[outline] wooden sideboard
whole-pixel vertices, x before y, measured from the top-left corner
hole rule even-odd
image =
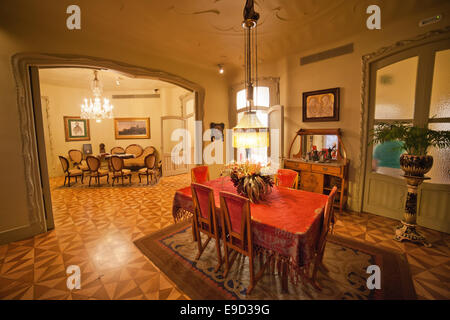
[[[340,129],[308,129],[310,130],[300,129],[291,144],[288,156],[284,161],[284,168],[295,170],[299,172],[299,189],[318,193],[329,194],[333,187],[337,185],[337,194],[334,205],[342,212],[345,207],[348,197],[348,175],[349,161],[346,157],[345,147],[342,142]],[[326,162],[307,160],[304,157],[302,137],[310,135],[333,135],[337,136],[338,145],[337,146],[337,158]],[[295,141],[300,136],[300,149],[298,153],[291,156],[291,150]]]

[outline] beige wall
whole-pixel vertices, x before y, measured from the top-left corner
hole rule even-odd
[[[85,97],[91,97],[90,89],[64,87],[40,82],[41,96],[46,97],[47,106],[43,105],[43,115],[46,132],[46,140],[47,160],[50,178],[62,175],[62,170],[58,158],[59,154],[67,157],[68,150],[73,149],[82,150],[82,144],[92,144],[94,154],[99,153],[99,144],[104,143],[107,152],[116,146],[126,147],[131,144],[139,144],[144,148],[148,146],[154,146],[160,153],[161,149],[161,115],[179,115],[180,105],[179,97],[189,92],[182,88],[164,88],[160,90],[160,98],[112,99],[112,95],[121,94],[152,94],[153,91],[140,90],[126,91],[104,91],[103,96],[109,99],[114,106],[114,118],[129,118],[150,117],[150,139],[115,139],[114,119],[104,119],[99,123],[90,119],[90,141],[66,141],[65,136],[63,116],[80,116],[80,105]]]
[[[30,206],[28,202],[20,123],[20,116],[17,104],[17,94],[11,61],[12,56],[17,53],[27,52],[73,54],[103,58],[143,67],[160,70],[174,74],[189,80],[203,87],[206,93],[205,97],[204,126],[208,127],[210,122],[225,122],[227,126],[228,85],[224,78],[217,73],[183,60],[178,61],[170,60],[162,56],[157,56],[149,52],[142,52],[138,46],[126,46],[113,34],[105,34],[101,37],[96,38],[87,30],[70,32],[64,26],[65,6],[61,3],[61,28],[45,29],[40,28],[41,14],[32,15],[25,21],[16,18],[7,26],[0,23],[0,134],[0,167],[4,169],[0,185],[0,242],[10,241],[31,235],[32,218],[29,213]]]

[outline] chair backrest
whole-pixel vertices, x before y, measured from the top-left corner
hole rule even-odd
[[[100,161],[97,157],[91,156],[87,156],[86,160],[88,167],[91,172],[97,172],[100,167]]]
[[[123,159],[118,156],[111,156],[110,159],[110,168],[111,168],[113,172],[122,171],[122,170],[124,167],[124,163]]]
[[[278,169],[276,177],[276,183],[279,187],[280,186],[297,189],[298,185],[298,174],[296,171],[288,169]]]
[[[61,163],[63,171],[64,171],[64,173],[68,172],[69,168],[69,162],[65,157],[61,156],[59,156],[59,159]]]
[[[329,231],[333,213],[334,213],[334,209],[333,208],[335,196],[336,196],[337,188],[338,187],[334,186],[331,191],[328,197],[328,199],[325,206],[322,227],[321,232],[318,243],[317,244],[317,252],[321,254],[322,254],[325,248],[326,239]]]
[[[199,166],[191,169],[191,181],[197,183],[203,183],[207,181],[209,181],[209,170],[208,166]]]
[[[125,153],[125,150],[121,147],[115,146],[117,147],[113,147],[111,150],[111,154],[121,154]]]
[[[144,161],[144,165],[145,163],[146,168],[150,169],[154,169],[155,168],[156,160],[156,156],[153,154],[149,154],[145,157]]]
[[[129,154],[133,154],[136,158],[142,155],[143,151],[143,149],[140,145],[136,144],[132,144],[128,146],[127,146],[125,150],[125,153]]]
[[[156,156],[156,150],[153,146],[149,146],[144,149],[142,155],[141,153],[141,157],[145,157],[144,158],[148,155],[153,154]]]
[[[221,191],[220,194],[221,213],[223,230],[229,236],[226,241],[231,244],[238,247],[242,250],[246,250],[246,248],[251,248],[252,244],[251,218],[250,203],[249,199],[232,193]]]
[[[78,164],[83,160],[83,154],[80,150],[74,149],[70,149],[72,150],[69,150],[68,154],[71,161]]]
[[[207,186],[195,183],[191,184],[192,195],[194,206],[194,220],[196,224],[200,229],[205,230],[214,235],[216,218],[215,215],[215,210],[214,193],[213,189]]]

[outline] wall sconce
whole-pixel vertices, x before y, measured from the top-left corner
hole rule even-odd
[[[218,65],[219,69],[219,73],[222,74],[224,73],[224,68],[222,64],[220,64]]]

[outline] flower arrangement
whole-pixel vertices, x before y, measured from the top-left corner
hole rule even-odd
[[[270,193],[274,183],[270,175],[264,175],[264,170],[269,167],[264,167],[259,163],[254,163],[247,161],[246,162],[240,163],[233,162],[225,166],[225,168],[222,172],[222,176],[226,172],[230,177],[233,183],[234,187],[236,187],[238,194],[249,198],[251,202],[256,203],[263,200],[268,193]]]

